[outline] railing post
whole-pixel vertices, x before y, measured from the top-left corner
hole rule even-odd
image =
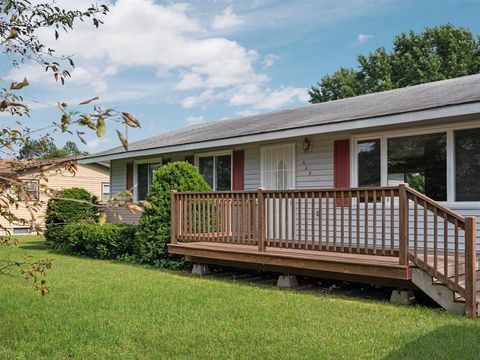
[[[265,252],[266,247],[265,240],[265,203],[264,188],[259,188],[257,193],[258,195],[257,219],[257,224],[258,248],[258,252]]]
[[[408,239],[409,235],[408,222],[409,210],[407,190],[406,187],[409,185],[405,184],[400,184],[399,187],[399,265],[408,265]]]
[[[177,191],[172,189],[171,194],[171,222],[170,226],[171,234],[171,241],[169,241],[173,244],[177,243],[177,220],[178,215],[177,206],[177,199],[176,195]]]
[[[465,315],[470,318],[474,318],[477,317],[476,280],[477,282],[476,275],[477,270],[476,261],[476,218],[470,216],[465,218],[465,291],[466,295],[465,300]]]

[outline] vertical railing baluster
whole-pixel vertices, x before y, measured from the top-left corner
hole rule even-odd
[[[395,255],[395,194],[393,190],[390,190],[390,255],[393,256]]]
[[[334,189],[333,194],[333,201],[332,205],[333,213],[333,222],[332,226],[333,236],[333,251],[336,252],[337,250],[337,193]]]
[[[376,255],[377,239],[377,194],[376,190],[373,190],[372,194],[373,200],[372,202],[373,208],[372,231],[373,233],[373,243],[372,245],[373,249],[372,251],[373,255]]]
[[[315,249],[315,194],[313,191],[311,194],[311,249]]]
[[[340,251],[343,252],[345,251],[344,246],[345,229],[344,228],[345,224],[344,223],[344,208],[345,198],[344,191],[341,191],[341,204],[340,208],[341,212],[341,242]]]
[[[360,253],[360,246],[361,248],[360,241],[360,191],[357,190],[356,193],[356,253]]]
[[[409,202],[406,188],[406,184],[400,184],[399,187],[399,265],[408,265],[408,245],[409,229],[408,225],[409,221],[408,217],[409,215]]]
[[[365,254],[368,254],[369,245],[368,242],[369,218],[368,214],[369,212],[369,194],[368,190],[364,190],[364,209],[365,213],[364,218],[364,250]]]
[[[382,190],[381,194],[382,202],[381,200],[382,206],[382,216],[381,214],[382,220],[382,231],[381,229],[382,235],[382,256],[386,256],[386,194],[385,190]]]
[[[323,231],[322,226],[324,225],[322,224],[323,218],[323,200],[322,191],[319,191],[318,196],[319,203],[318,218],[319,227],[318,231],[319,237],[319,248],[320,250],[324,250]]]
[[[258,230],[257,232],[259,236],[258,243],[259,243],[258,248],[258,252],[265,252],[266,248],[265,241],[265,230],[266,226],[265,222],[265,201],[264,197],[265,191],[260,187],[257,193],[258,200],[257,217],[257,224]]]
[[[305,192],[305,197],[304,216],[304,224],[305,222],[304,228],[305,232],[304,233],[304,244],[303,248],[306,249],[307,249],[308,245],[308,205],[309,192]]]
[[[428,205],[426,201],[424,201],[424,250],[423,248],[424,254],[424,269],[426,270],[428,266]]]
[[[349,242],[348,240],[349,246],[349,253],[352,253],[352,218],[353,214],[352,209],[353,206],[352,201],[352,191],[349,190],[348,193],[348,224],[349,232],[348,230]]]
[[[326,251],[330,251],[330,241],[329,243],[330,237],[330,198],[329,191],[326,191]]]
[[[300,192],[299,191],[297,195],[298,207],[298,243],[296,244],[296,248],[301,248],[302,228],[302,193]]]

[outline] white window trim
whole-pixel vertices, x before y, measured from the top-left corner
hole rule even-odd
[[[293,149],[293,178],[292,189],[288,190],[292,190],[296,189],[296,175],[297,171],[296,166],[296,143],[282,143],[280,144],[262,146],[260,149],[260,183],[262,188],[265,188],[264,167],[264,155],[265,151],[274,149],[279,148],[284,148],[288,147]]]
[[[134,161],[133,172],[133,178],[134,182],[133,187],[133,194],[134,202],[138,203],[138,175],[137,166],[140,164],[158,163],[162,164],[162,157],[157,157],[159,158],[151,158],[147,159],[137,160]],[[150,188],[150,183],[149,186]]]
[[[233,150],[229,150],[217,151],[201,153],[198,153],[194,155],[194,163],[198,170],[199,168],[199,159],[202,157],[212,157],[229,155],[231,159],[230,174],[231,179],[230,186],[231,192],[233,188]],[[215,186],[216,188],[216,176],[215,165],[214,163],[213,180],[213,184],[214,188],[211,190],[216,191]]]
[[[108,194],[109,200],[111,197],[111,186],[110,182],[102,182],[101,185],[101,200],[102,202],[106,202],[104,198],[105,192],[104,193],[104,188],[107,184],[109,186],[109,190]]]
[[[479,120],[460,123],[453,125],[434,125],[424,126],[411,130],[391,130],[380,132],[365,133],[360,135],[354,135],[350,137],[351,147],[351,187],[358,187],[358,167],[357,146],[359,141],[366,140],[381,139],[381,186],[387,186],[388,182],[387,151],[387,139],[400,137],[439,133],[446,133],[447,137],[447,201],[439,202],[448,207],[461,209],[480,208],[480,201],[474,201],[470,202],[462,201],[455,201],[455,164],[454,141],[454,131],[456,130],[480,128]]]

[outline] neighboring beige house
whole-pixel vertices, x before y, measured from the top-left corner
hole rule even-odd
[[[80,187],[85,189],[98,198],[100,202],[106,202],[110,196],[110,164],[102,162],[89,164],[78,164],[75,173],[68,170],[69,164],[76,160],[70,157],[45,160],[27,160],[22,162],[6,160],[0,160],[0,175],[4,178],[9,177],[14,172],[19,173],[19,177],[24,183],[32,203],[39,202],[38,211],[35,215],[35,222],[43,228],[45,227],[44,218],[49,196],[43,189],[46,187],[53,190],[60,190],[75,187]],[[12,235],[30,234],[29,226],[21,223],[10,222],[3,217],[0,217],[0,234],[5,232],[4,228],[9,229]],[[20,203],[18,209],[13,211],[14,215],[19,218],[30,220],[31,216],[30,212],[27,208],[26,204]]]

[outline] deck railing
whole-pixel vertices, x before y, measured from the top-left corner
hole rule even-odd
[[[197,241],[256,246],[259,252],[264,252],[268,248],[289,248],[310,251],[337,252],[398,257],[400,265],[414,264],[426,271],[438,281],[455,291],[464,298],[469,312],[476,306],[476,239],[475,218],[461,216],[403,184],[393,187],[338,189],[286,190],[277,191],[267,190],[249,191],[172,193],[172,243]]]

